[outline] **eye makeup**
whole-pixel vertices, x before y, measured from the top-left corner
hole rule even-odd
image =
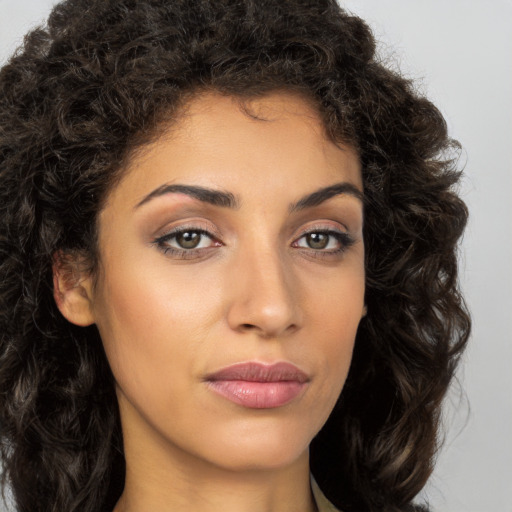
[[[222,242],[219,241],[217,236],[213,234],[208,230],[195,224],[188,225],[180,225],[173,228],[162,235],[155,238],[152,242],[162,253],[176,259],[196,259],[205,256],[214,249],[223,246]]]
[[[153,240],[152,244],[165,255],[178,260],[186,260],[201,259],[224,245],[219,236],[197,224],[189,223],[176,226]],[[291,242],[290,247],[317,258],[335,258],[340,256],[355,243],[355,239],[348,233],[323,224],[311,226],[301,232],[300,236]]]
[[[335,259],[341,257],[349,248],[355,244],[356,240],[350,233],[338,229],[334,229],[331,225],[316,225],[310,226],[303,230],[300,236],[293,241],[291,246],[303,252],[308,256],[316,258],[326,258]]]

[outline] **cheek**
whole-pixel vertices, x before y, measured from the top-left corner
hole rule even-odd
[[[325,292],[317,295],[310,305],[310,315],[311,323],[318,345],[317,349],[322,358],[322,372],[325,391],[336,399],[342,388],[349,370],[358,326],[364,312],[364,273],[362,269],[343,279],[332,280]]]
[[[156,393],[159,381],[172,375],[194,371],[198,353],[204,353],[204,342],[221,310],[219,294],[214,292],[220,287],[207,276],[198,275],[191,279],[190,274],[175,272],[170,275],[168,262],[160,258],[160,264],[136,265],[119,258],[115,268],[110,264],[95,300],[96,320],[113,373],[120,386],[135,387]],[[129,268],[130,272],[122,271]]]
[[[96,321],[110,365],[117,382],[122,386],[128,380],[138,386],[145,387],[151,373],[148,369],[153,368],[153,374],[158,373],[158,365],[162,358],[162,352],[169,353],[172,347],[162,335],[172,332],[173,318],[166,314],[161,318],[160,311],[166,309],[161,290],[147,285],[148,281],[141,278],[140,274],[110,271],[107,278],[103,279],[101,289],[95,299]]]

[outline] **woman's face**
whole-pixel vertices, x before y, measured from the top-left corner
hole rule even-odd
[[[248,113],[232,98],[209,93],[192,100],[181,119],[158,140],[133,157],[122,180],[111,193],[99,220],[100,271],[96,287],[90,289],[90,309],[101,335],[116,382],[125,441],[141,453],[164,452],[177,459],[238,470],[283,467],[306,456],[309,443],[327,419],[339,395],[348,372],[358,323],[364,313],[364,257],[361,171],[357,154],[348,146],[338,146],[326,139],[319,117],[306,101],[295,95],[279,93],[245,103]]]

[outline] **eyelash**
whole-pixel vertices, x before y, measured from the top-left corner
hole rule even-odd
[[[212,233],[202,228],[194,227],[180,226],[157,238],[153,242],[164,254],[169,255],[177,259],[194,259],[199,257],[214,247],[219,247],[223,245]],[[348,233],[324,228],[313,228],[304,232],[292,243],[292,247],[308,252],[311,256],[321,258],[332,256],[340,255],[352,246],[355,242],[354,238]],[[192,248],[188,249],[169,246],[169,243],[179,235],[186,233],[192,233],[207,237],[211,240],[214,245],[208,247]],[[298,245],[299,241],[305,237],[312,234],[319,235],[326,235],[336,240],[339,246],[334,249],[317,249],[309,247],[303,247]],[[327,243],[330,244],[331,240]]]
[[[292,247],[298,248],[308,252],[311,256],[319,258],[327,258],[331,256],[339,256],[351,247],[355,243],[355,239],[348,233],[326,228],[311,228],[304,232],[292,243]],[[317,249],[310,247],[302,247],[298,245],[299,241],[308,236],[313,234],[318,235],[326,235],[336,240],[338,247],[329,249]],[[328,240],[328,244],[330,244],[332,240]]]
[[[191,233],[198,234],[210,238],[216,245],[218,247],[222,245],[212,233],[202,228],[194,227],[180,226],[161,236],[155,239],[153,242],[164,254],[168,254],[177,259],[194,259],[198,257],[203,253],[213,247],[199,248],[193,248],[189,249],[173,247],[168,244],[180,234]]]

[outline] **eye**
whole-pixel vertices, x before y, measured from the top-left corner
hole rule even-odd
[[[352,237],[347,233],[330,230],[319,230],[306,233],[296,240],[292,245],[294,247],[308,249],[315,251],[322,251],[328,253],[336,253],[344,251],[354,243]]]
[[[170,246],[176,246],[181,249],[190,249],[203,248],[209,246],[212,240],[210,236],[206,232],[202,231],[187,230],[179,232],[174,235],[167,241]]]
[[[189,227],[179,227],[155,239],[154,243],[164,254],[168,254],[183,258],[191,257],[195,257],[205,250],[223,245],[210,233],[204,229]]]

